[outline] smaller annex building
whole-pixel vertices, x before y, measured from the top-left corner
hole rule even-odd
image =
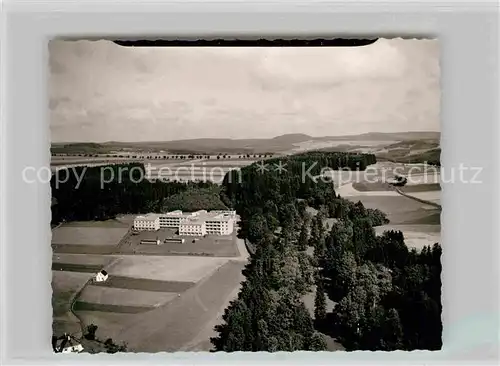
[[[156,239],[142,239],[140,242],[141,245],[161,245],[161,239],[160,241],[157,237]]]

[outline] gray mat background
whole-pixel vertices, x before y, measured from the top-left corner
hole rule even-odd
[[[499,301],[498,242],[500,222],[498,215],[499,160],[498,69],[498,11],[494,1],[469,3],[461,2],[359,2],[353,3],[287,2],[262,3],[222,2],[217,4],[184,2],[178,4],[144,1],[63,1],[39,2],[18,0],[5,3],[1,23],[2,101],[1,105],[2,121],[0,137],[1,203],[1,359],[2,364],[96,363],[105,364],[230,364],[239,363],[326,364],[394,363],[437,364],[497,364],[499,359]],[[446,170],[460,165],[482,167],[481,184],[444,184],[442,197],[443,295],[444,349],[440,352],[391,352],[242,354],[189,354],[53,355],[50,347],[51,315],[50,189],[48,184],[22,182],[22,170],[29,166],[39,169],[50,164],[50,136],[47,102],[47,41],[56,36],[101,39],[114,35],[174,38],[255,38],[368,36],[417,38],[438,37],[441,42],[442,96],[442,163]]]

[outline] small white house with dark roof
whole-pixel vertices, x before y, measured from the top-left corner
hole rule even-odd
[[[96,282],[104,282],[108,279],[108,275],[107,271],[103,270],[100,271],[100,272],[96,274],[95,279]]]

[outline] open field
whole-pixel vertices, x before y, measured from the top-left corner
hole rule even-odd
[[[57,253],[53,254],[52,263],[52,269],[57,270],[77,272],[85,272],[96,273],[111,262],[114,258],[114,257],[107,255],[79,254],[75,254]]]
[[[218,335],[214,328],[216,325],[224,323],[223,317],[225,309],[230,305],[230,302],[237,298],[239,292],[242,286],[241,285],[243,282],[243,278],[238,285],[234,287],[233,291],[228,295],[221,306],[220,305],[219,311],[216,316],[215,316],[203,326],[195,337],[178,350],[184,352],[198,352],[203,351],[207,352],[211,350],[213,346],[210,341],[210,337],[215,337]]]
[[[374,140],[349,140],[333,139],[329,141],[319,141],[310,139],[310,140],[301,142],[293,144],[294,146],[291,151],[295,153],[310,150],[315,150],[331,148],[334,150],[334,148],[344,148],[340,150],[346,150],[350,151],[354,149],[365,148],[369,148],[371,152],[378,147],[381,147],[398,142],[395,140],[380,141]]]
[[[369,192],[392,191],[395,189],[389,183],[381,182],[356,182],[352,184],[352,188],[360,192]]]
[[[210,345],[204,337],[200,337],[212,325],[218,314],[222,312],[239,284],[244,279],[241,273],[244,262],[230,261],[223,266],[211,276],[167,303],[158,307],[153,310],[137,314],[108,312],[109,308],[101,309],[97,311],[79,310],[78,314],[83,320],[85,324],[97,323],[99,327],[97,335],[102,334],[122,342],[127,342],[129,352],[142,352],[177,351],[186,346],[202,343],[207,349]],[[204,341],[197,342],[200,338]]]
[[[81,288],[93,275],[89,273],[72,272],[56,271],[52,271],[52,277],[53,301],[52,303],[54,316],[58,316],[63,315],[70,310],[70,301],[73,297]]]
[[[52,244],[79,245],[94,245],[98,246],[103,245],[117,245],[119,242],[128,231],[128,227],[106,227],[86,226],[88,227],[68,226],[64,225],[57,228],[52,231]]]
[[[440,213],[440,210],[432,206],[424,204],[400,195],[395,192],[396,196],[381,196],[371,195],[349,196],[348,199],[354,202],[361,201],[365,207],[374,209],[377,208],[386,213],[388,218],[392,224],[415,224],[417,220],[429,217],[437,213]],[[438,224],[441,222],[437,221],[432,223],[428,222],[428,224]]]
[[[395,188],[388,184],[380,182],[380,183],[362,183],[354,183],[352,185],[347,185],[337,190],[338,193],[345,197],[360,195],[361,196],[394,196]],[[427,184],[413,185],[396,188],[412,197],[423,200],[440,204],[441,195],[440,184],[438,183]]]
[[[90,273],[94,273],[94,274],[98,272],[102,269],[102,265],[83,264],[61,263],[52,263],[52,270],[55,271],[66,271],[71,272]]]
[[[165,281],[195,282],[198,281],[212,271],[226,263],[227,259],[196,257],[167,257],[145,256],[122,256],[118,262],[109,271],[111,276],[118,276],[151,279]]]
[[[440,204],[441,200],[441,191],[437,190],[433,190],[435,191],[427,191],[413,192],[408,194],[411,195],[411,196],[422,200],[433,202],[439,204]]]
[[[151,292],[156,292],[179,293],[187,290],[195,285],[195,282],[183,281],[169,281],[144,278],[137,278],[114,275],[112,274],[106,282],[96,283],[93,285],[97,287],[131,290],[141,290]]]
[[[80,331],[80,325],[78,319],[72,314],[70,310],[72,299],[93,275],[88,273],[69,272],[57,271],[52,271],[52,295],[53,321],[52,325],[54,334],[60,335],[66,333],[74,334]]]
[[[74,306],[74,311],[96,311],[114,313],[134,314],[138,314],[146,312],[150,310],[154,309],[154,307],[148,306],[140,306],[122,305],[118,305],[95,303],[90,303],[82,301],[77,301]]]
[[[111,338],[121,343],[122,341],[119,337],[121,330],[126,327],[127,322],[129,322],[135,314],[104,311],[97,309],[92,309],[86,310],[84,304],[83,309],[75,310],[79,317],[85,325],[94,324],[98,326],[96,336],[101,339]]]
[[[97,255],[87,254],[83,255],[75,254],[70,254],[56,253],[58,254],[53,254],[52,259],[53,263],[82,265],[86,265],[104,266],[108,264],[115,257],[109,256]]]
[[[121,250],[115,245],[75,245],[70,242],[60,247],[83,249],[82,254],[53,253],[53,267],[58,270],[53,272],[55,290],[53,294],[54,309],[58,316],[54,317],[53,326],[54,334],[60,335],[65,332],[78,333],[81,329],[79,318],[85,326],[93,323],[98,325],[97,337],[112,338],[119,342],[127,342],[129,351],[149,351],[179,350],[185,346],[207,351],[211,348],[209,338],[214,335],[213,326],[219,323],[224,309],[236,296],[243,277],[241,271],[247,259],[248,254],[242,242],[233,235],[226,237],[206,237],[192,243],[193,237],[189,237],[185,244],[144,245],[140,247],[182,249],[184,256],[130,255],[134,253],[107,255],[86,254],[92,253],[92,248],[112,248],[116,251]],[[186,255],[190,251],[201,249],[233,255],[234,261],[228,257],[220,258]],[[89,224],[84,227],[70,225],[65,231],[66,236],[73,230],[95,233],[109,229]],[[106,282],[88,282],[98,270],[104,267],[110,275]],[[69,310],[71,299],[81,291],[73,306],[79,320]],[[129,238],[140,241],[140,235],[127,237],[123,246],[126,250]],[[152,235],[156,237],[158,233],[143,233],[145,237]],[[118,220],[126,221],[131,218],[126,215]]]
[[[156,307],[166,303],[177,296],[178,292],[167,292],[149,291],[128,289],[109,287],[91,285],[86,287],[80,295],[77,301],[92,304],[98,304],[120,306],[145,307]]]
[[[129,345],[131,350],[144,352],[167,351],[174,351],[179,349],[185,344],[191,341],[203,329],[203,325],[211,321],[219,312],[224,305],[227,297],[243,279],[241,273],[242,263],[234,262],[229,262],[206,281],[190,291],[183,294],[166,305],[146,314],[123,334],[123,338]],[[166,319],[159,323],[157,319]]]
[[[387,184],[380,182],[374,183],[359,182],[352,184],[346,184],[336,191],[342,196],[354,202],[361,201],[366,208],[379,209],[385,213],[390,221],[389,225],[380,226],[376,228],[377,235],[387,230],[399,230],[404,233],[406,246],[420,249],[424,246],[440,242],[440,233],[441,229],[440,222],[441,210],[435,207],[401,195]],[[414,182],[421,178],[422,184],[407,185],[399,188],[404,192],[416,198],[439,204],[441,194],[439,182],[429,183],[426,175],[413,176]]]
[[[406,193],[413,195],[413,193],[418,192],[422,192],[435,191],[439,192],[441,189],[441,187],[439,183],[431,183],[427,184],[423,184],[398,187],[400,190]]]
[[[394,187],[388,183],[380,182],[356,182],[352,184],[354,189],[363,192],[372,192],[389,191],[393,191]],[[398,187],[401,191],[411,194],[414,192],[441,191],[440,183],[430,183],[428,184],[422,184],[406,186]]]
[[[439,173],[434,174],[435,173],[430,173],[418,174],[412,174],[407,176],[408,181],[406,185],[407,186],[417,185],[432,184],[439,184],[441,180],[441,174]]]
[[[96,255],[100,254],[103,255],[107,255],[114,254],[117,249],[117,245],[85,245],[63,244],[52,244],[52,248],[54,252],[58,253],[73,254],[89,254]]]
[[[428,176],[439,175],[441,170],[440,167],[435,166],[427,164],[410,164],[396,163],[388,161],[378,161],[377,163],[369,166],[366,170],[369,172],[373,170],[378,170],[380,174],[389,177],[393,176],[394,174],[409,175],[422,175],[427,174]]]
[[[159,169],[162,167],[182,166],[191,167],[236,167],[249,165],[255,162],[260,160],[264,160],[266,158],[256,158],[252,159],[244,158],[238,159],[240,158],[235,157],[223,159],[218,159],[215,157],[210,159],[202,159],[187,161],[164,161],[166,160],[159,161],[155,161],[147,163],[145,167],[150,167],[154,169]]]
[[[65,224],[60,227],[71,228],[75,227],[80,228],[124,228],[129,226],[128,222],[123,220],[129,215],[125,215],[118,218],[102,221],[78,221],[63,223]],[[132,221],[135,216],[134,214],[132,217]]]
[[[401,195],[394,190],[369,190],[361,191],[354,188],[353,183],[348,183],[336,189],[336,193],[342,197],[347,198],[351,200],[355,200],[356,199],[351,197],[382,197],[386,196],[391,197],[397,197]],[[368,189],[365,183],[364,189]]]
[[[52,325],[52,331],[54,335],[62,336],[65,333],[67,333],[77,337],[81,334],[81,328],[79,320],[71,313],[69,312],[64,315],[53,318]]]
[[[129,228],[125,221],[115,220],[109,220],[101,222],[89,222],[84,225],[76,222],[72,223],[64,224],[52,230],[52,248],[55,253],[80,254],[106,255],[115,253],[119,243],[128,232]]]

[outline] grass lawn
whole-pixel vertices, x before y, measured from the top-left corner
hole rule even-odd
[[[122,256],[118,262],[109,270],[111,276],[118,276],[157,280],[164,281],[197,282],[202,278],[227,262],[227,260],[222,258],[217,258],[170,256]]]
[[[171,300],[176,297],[178,293],[168,292],[147,291],[130,289],[117,288],[91,285],[86,287],[79,297],[77,301],[92,304],[97,304],[119,306],[144,307],[153,307],[161,305]]]
[[[93,222],[87,226],[77,226],[74,224],[60,226],[52,231],[52,244],[77,245],[94,245],[98,246],[103,245],[117,245],[128,231],[128,227],[124,226],[120,227],[112,227],[100,226],[105,224],[105,222],[99,222],[97,223]]]

